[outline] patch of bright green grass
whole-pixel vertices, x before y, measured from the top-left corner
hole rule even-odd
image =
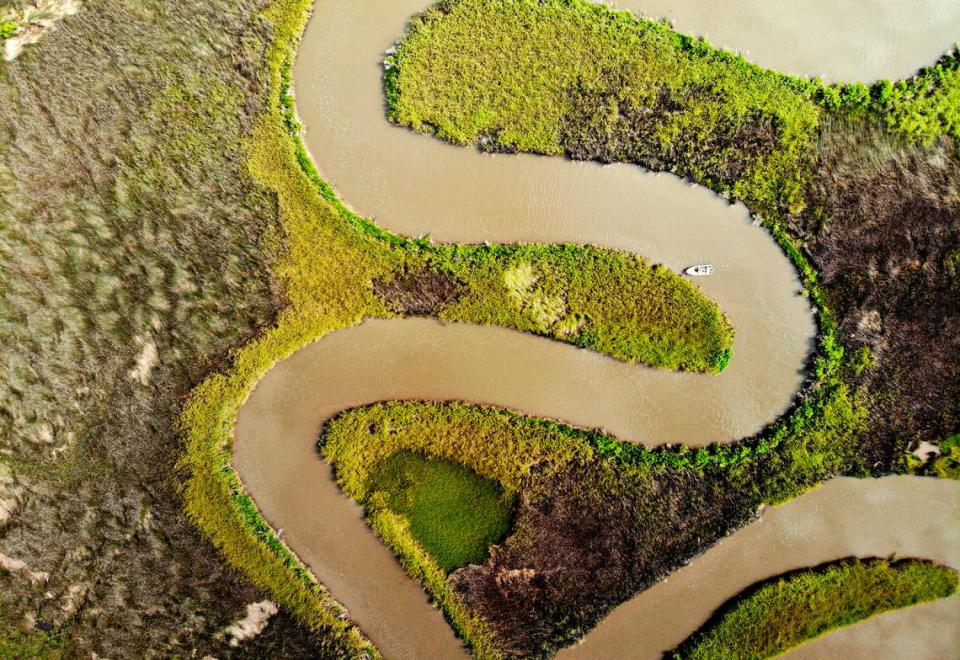
[[[16,33],[18,28],[17,23],[11,20],[0,21],[0,42],[11,37]]]
[[[840,627],[852,624],[883,612],[949,596],[957,590],[958,574],[949,568],[918,560],[886,561],[853,559],[781,576],[738,597],[723,609],[722,613],[681,647],[674,657],[693,660],[730,659],[759,659],[778,655],[793,647]]]
[[[512,499],[496,481],[483,478],[464,466],[448,461],[427,459],[416,453],[403,451],[394,454],[374,467],[369,481],[367,503],[373,506],[385,506],[408,519],[411,531],[416,539],[446,572],[470,563],[481,563],[486,557],[489,546],[501,539],[509,529],[512,504]]]

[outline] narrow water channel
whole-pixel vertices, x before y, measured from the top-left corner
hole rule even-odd
[[[716,264],[718,274],[699,283],[730,317],[738,332],[734,361],[722,376],[671,374],[623,365],[593,353],[498,328],[440,324],[427,320],[377,321],[329,335],[271,369],[239,413],[234,465],[265,516],[387,657],[448,658],[465,654],[446,622],[366,525],[359,508],[340,493],[313,446],[323,421],[342,409],[386,398],[452,398],[500,404],[589,426],[601,426],[625,438],[646,443],[727,441],[752,433],[786,409],[800,382],[815,330],[811,311],[789,263],[763,229],[752,226],[746,210],[668,175],[656,176],[626,165],[605,166],[529,156],[488,156],[390,126],[384,117],[380,61],[410,15],[426,7],[424,0],[319,0],[294,69],[299,111],[307,127],[307,145],[323,173],[352,206],[391,230],[449,241],[582,242],[626,249],[673,268],[706,261]],[[842,480],[766,514],[763,522],[738,533],[716,548],[732,555],[730,565],[699,560],[679,574],[705,592],[691,618],[683,599],[656,600],[660,639],[680,639],[701,623],[711,607],[791,561],[804,565],[851,554],[898,552],[936,558],[944,547],[954,548],[949,563],[958,565],[955,548],[929,532],[917,510],[943,517],[942,502],[960,496],[955,485],[943,484],[945,497],[931,505],[919,480],[856,482]],[[817,22],[798,38],[799,70],[771,59],[785,49],[775,23],[758,17],[760,35],[724,31],[720,20],[713,39],[726,46],[749,49],[759,63],[816,74],[828,60],[809,56],[811,35],[826,46],[865,34],[878,49],[891,35],[869,34],[876,7],[859,11],[867,21],[825,29]],[[630,650],[656,648],[629,631],[648,625],[628,617],[655,601],[649,595],[673,578],[620,608],[573,653],[593,649],[596,657],[615,653],[619,643],[630,642]],[[702,30],[723,7],[759,10],[760,0],[737,0],[714,6],[688,0],[675,4],[681,29]],[[913,35],[927,49],[897,49],[890,61],[926,64],[945,48]],[[803,24],[804,8],[779,2],[791,29]],[[656,4],[633,0],[620,6],[660,14]],[[890,511],[865,505],[878,497],[889,499]],[[778,520],[781,532],[763,534]],[[794,543],[784,560],[784,538]],[[852,77],[875,77],[864,68]],[[733,563],[739,553],[753,560]],[[859,4],[846,0],[843,12]]]

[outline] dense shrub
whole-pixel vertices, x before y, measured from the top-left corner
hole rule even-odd
[[[0,21],[0,41],[14,36],[18,29],[17,23],[13,21]]]

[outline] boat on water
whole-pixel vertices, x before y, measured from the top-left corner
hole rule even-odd
[[[706,276],[712,274],[714,270],[714,266],[711,264],[700,264],[688,267],[682,271],[686,274],[692,276]]]

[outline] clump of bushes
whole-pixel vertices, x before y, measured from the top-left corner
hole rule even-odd
[[[0,21],[0,41],[4,40],[13,36],[18,32],[18,26],[16,22],[11,20],[6,20],[4,21]]]
[[[951,479],[960,480],[960,432],[940,440],[937,447],[939,453],[929,456],[926,460],[910,455],[909,460],[912,471],[917,474]]]
[[[942,134],[960,139],[960,49],[954,49],[933,66],[923,68],[914,77],[899,81],[881,80],[868,87],[862,83],[841,84],[821,87],[817,95],[818,100],[827,110],[847,114],[869,114],[884,121],[890,129],[917,141],[928,143]]]

